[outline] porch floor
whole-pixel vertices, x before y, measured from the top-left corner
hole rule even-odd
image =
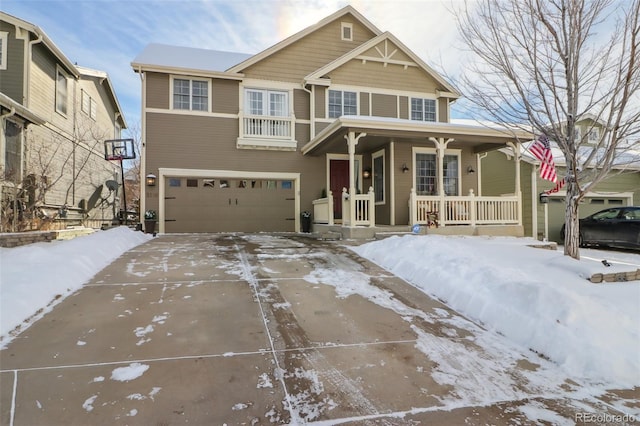
[[[380,239],[395,235],[413,234],[411,225],[378,225],[371,227],[360,226],[354,227],[344,227],[341,225],[313,224],[313,233],[318,235],[321,239],[327,236],[340,236],[339,239],[354,239],[358,240],[369,239]],[[482,235],[491,236],[503,236],[524,237],[524,228],[520,225],[486,225],[480,226],[458,225],[450,225],[445,227],[431,228],[424,226],[420,227],[419,235],[459,235],[478,236]]]

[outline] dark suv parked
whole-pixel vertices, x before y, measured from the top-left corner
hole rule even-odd
[[[640,207],[636,206],[629,206],[605,209],[579,220],[580,240],[580,246],[591,245],[602,245],[619,247],[640,249]],[[561,231],[561,237],[563,242],[565,237],[565,225],[563,225]]]

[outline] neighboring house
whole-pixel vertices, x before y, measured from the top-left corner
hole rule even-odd
[[[548,195],[548,204],[540,203],[540,193],[553,189],[555,185],[551,182],[540,178],[539,168],[540,162],[526,150],[529,144],[522,144],[521,176],[523,201],[523,223],[525,235],[561,243],[560,230],[564,223],[566,191],[562,189]],[[600,182],[594,190],[586,194],[579,207],[579,217],[582,218],[601,210],[616,206],[637,205],[640,201],[640,152],[629,151],[619,156],[616,167],[612,169],[607,178]],[[513,160],[513,152],[509,150],[499,150],[487,154],[482,160],[482,186],[486,195],[497,194],[511,185],[515,178],[514,172],[510,165]],[[585,115],[576,125],[576,138],[583,138],[584,149],[592,150],[592,145],[597,143],[603,128],[593,116]],[[564,156],[555,143],[551,141],[552,152],[559,180],[565,177],[566,171]]]
[[[315,229],[337,229],[347,236],[371,236],[375,229],[396,225],[427,224],[433,218],[441,225],[437,232],[522,234],[520,183],[516,181],[499,196],[485,197],[479,192],[479,157],[486,152],[510,146],[519,148],[513,132],[479,126],[456,125],[450,122],[450,106],[461,94],[391,33],[381,31],[349,5],[308,28],[255,55],[153,44],[148,45],[132,62],[133,70],[142,76],[142,180],[150,174],[157,178],[154,185],[141,188],[141,209],[158,211],[160,232],[300,231],[302,211],[311,212]],[[532,134],[519,132],[519,140],[530,140]],[[519,161],[513,161],[511,167],[518,170]]]
[[[108,189],[106,181],[120,180],[120,164],[104,160],[104,140],[119,138],[126,124],[112,84],[106,73],[78,66],[72,63],[38,26],[0,11],[0,114],[2,125],[0,136],[0,198],[2,209],[0,231],[15,231],[48,227],[63,227],[69,224],[81,224],[98,227],[103,223],[111,223],[119,209],[118,194]]]

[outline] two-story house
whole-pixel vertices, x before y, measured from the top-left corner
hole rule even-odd
[[[552,193],[555,184],[540,177],[540,162],[527,149],[530,143],[522,144],[521,168],[523,219],[524,235],[542,239],[563,243],[560,232],[565,220],[566,200],[566,192],[562,187]],[[578,215],[582,218],[604,209],[619,206],[636,205],[640,199],[640,153],[622,146],[611,170],[605,179],[585,195],[579,206]],[[510,187],[515,178],[514,170],[508,166],[513,157],[513,151],[502,149],[490,153],[482,158],[482,185],[487,195],[498,194]],[[576,123],[574,140],[581,145],[578,151],[585,158],[600,142],[605,130],[605,123],[590,114],[583,114]],[[550,144],[559,181],[566,177],[566,165],[563,153],[552,139]],[[597,156],[590,168],[599,166]],[[548,192],[547,196],[541,200],[540,194]],[[560,128],[565,129],[564,123],[560,123]]]
[[[296,34],[255,55],[154,44],[150,44],[132,61],[133,70],[141,75],[143,146],[141,176],[151,177],[141,194],[142,209],[158,210],[160,232],[300,231],[302,211],[311,212],[315,229],[325,227],[342,231],[345,236],[370,236],[373,229],[383,226],[438,223],[440,231],[522,235],[519,180],[506,193],[491,197],[478,196],[479,156],[488,151],[509,146],[516,150],[520,140],[531,140],[531,134],[496,128],[453,124],[450,120],[450,106],[461,94],[391,33],[381,31],[350,5]],[[519,168],[519,158],[510,167]]]
[[[45,224],[50,227],[63,227],[70,223],[82,223],[87,226],[99,226],[103,223],[110,223],[118,213],[120,195],[108,181],[119,180],[121,164],[104,160],[104,140],[120,138],[121,130],[127,127],[113,85],[106,73],[78,66],[66,57],[42,29],[35,25],[0,11],[0,100],[2,128],[0,135],[0,199],[2,203],[2,231],[14,231],[37,228]]]

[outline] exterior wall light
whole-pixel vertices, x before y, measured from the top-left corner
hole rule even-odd
[[[368,168],[363,170],[363,178],[365,179],[369,179],[371,176],[371,169]]]
[[[470,164],[467,168],[467,173],[470,174],[474,174],[475,172],[475,171],[471,165]]]
[[[409,169],[406,163],[403,163],[402,167],[402,171],[403,173],[407,173],[409,170]]]
[[[156,176],[153,174],[148,174],[146,177],[146,184],[147,186],[152,187],[156,185]]]

